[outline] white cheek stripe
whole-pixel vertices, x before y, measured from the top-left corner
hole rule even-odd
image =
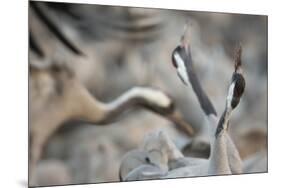
[[[175,61],[176,59],[177,67],[177,71],[179,75],[185,83],[186,84],[190,84],[189,79],[188,77],[186,68],[184,62],[178,53],[176,52],[174,55]]]
[[[231,107],[231,103],[233,96],[235,84],[234,81],[230,86],[228,92],[227,99],[226,103],[227,101],[227,109],[230,109]]]

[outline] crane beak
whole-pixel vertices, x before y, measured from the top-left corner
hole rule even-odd
[[[175,111],[168,115],[167,114],[167,119],[168,119],[175,124],[176,128],[183,132],[189,136],[191,137],[194,136],[194,130],[192,126],[184,120],[184,119],[180,111],[176,110]]]

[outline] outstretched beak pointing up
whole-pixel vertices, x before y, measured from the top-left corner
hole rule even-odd
[[[227,98],[227,106],[232,108],[233,110],[239,104],[240,100],[241,97],[244,92],[245,86],[245,80],[242,73],[241,62],[241,58],[242,50],[241,43],[237,49],[235,56],[235,70],[233,73],[231,83],[229,90],[229,92]]]
[[[232,76],[231,83],[228,90],[228,94],[226,100],[226,108],[223,113],[219,121],[218,126],[216,132],[216,138],[220,134],[222,130],[227,130],[229,122],[229,118],[232,111],[237,107],[244,92],[245,86],[246,85],[245,80],[242,74],[242,70],[241,66],[242,60],[241,62],[242,49],[241,44],[240,44],[236,52],[235,57],[235,64],[234,68],[235,68]]]
[[[177,72],[178,75],[182,82],[186,85],[190,84],[188,72],[191,67],[191,56],[189,42],[189,31],[187,28],[187,24],[184,29],[184,31],[180,41],[180,45],[176,47],[172,54],[172,58],[173,66],[176,68]]]

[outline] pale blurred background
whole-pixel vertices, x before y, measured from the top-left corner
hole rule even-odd
[[[72,70],[84,86],[100,101],[109,102],[133,86],[151,86],[159,88],[171,95],[189,123],[194,127],[198,135],[203,131],[203,114],[197,101],[190,88],[186,89],[177,76],[171,61],[171,53],[178,44],[186,22],[190,24],[192,54],[196,70],[203,87],[213,102],[219,114],[223,112],[227,90],[233,69],[234,49],[240,41],[243,48],[242,62],[246,84],[246,90],[238,109],[234,113],[231,121],[230,132],[243,160],[263,152],[267,153],[267,122],[268,118],[267,89],[268,85],[267,56],[267,17],[263,16],[201,12],[104,6],[56,3],[37,3],[44,8],[63,32],[86,55],[82,57],[75,55],[65,48],[40,21],[37,14],[30,8],[29,15],[30,29],[45,53],[43,58],[30,56],[30,60],[39,63],[44,63],[46,59],[57,59],[66,63]],[[91,125],[77,121],[64,124],[49,140],[47,145],[44,149],[42,161],[40,161],[42,174],[53,166],[65,184],[90,183],[118,181],[118,170],[122,156],[128,151],[138,146],[146,133],[157,128],[163,128],[168,132],[178,146],[184,151],[184,145],[190,142],[190,138],[179,132],[165,119],[145,110],[137,110],[123,116],[117,122],[107,126],[99,126]],[[35,105],[34,101],[30,97],[29,106]],[[265,169],[259,172],[267,172],[267,163]],[[30,93],[37,92],[30,89]]]

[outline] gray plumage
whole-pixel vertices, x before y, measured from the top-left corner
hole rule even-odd
[[[158,179],[163,176],[167,175],[167,169],[163,168],[160,167],[162,166],[158,166],[159,162],[156,164],[152,162],[148,152],[137,149],[135,150],[129,151],[123,158],[120,167],[119,171],[119,175],[120,181],[128,181],[141,180]]]
[[[147,180],[158,179],[166,175],[167,175],[167,171],[163,171],[162,169],[157,166],[150,164],[144,164],[142,165],[141,165],[129,172],[126,177],[125,177],[123,181],[128,181],[143,180]]]

